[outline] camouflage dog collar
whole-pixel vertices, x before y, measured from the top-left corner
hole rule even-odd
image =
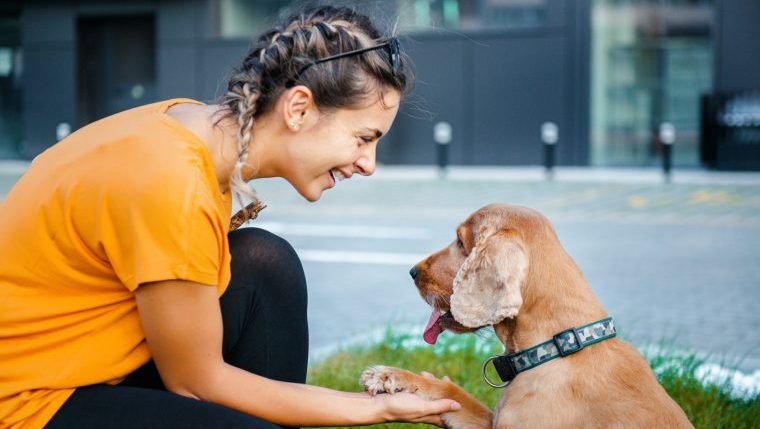
[[[505,387],[515,378],[518,373],[528,370],[559,357],[564,357],[579,351],[585,347],[616,336],[616,332],[613,320],[610,317],[575,328],[565,330],[555,335],[552,339],[530,348],[510,354],[490,357],[483,365],[483,377],[487,384],[493,387]],[[495,368],[503,384],[495,384],[486,377],[486,368],[489,362],[493,362]]]

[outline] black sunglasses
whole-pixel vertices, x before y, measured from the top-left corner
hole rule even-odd
[[[391,37],[374,46],[346,52],[330,56],[312,61],[301,68],[291,80],[287,83],[286,87],[292,87],[299,78],[306,70],[315,65],[326,62],[342,58],[363,54],[363,53],[388,47],[389,51],[393,77],[396,76],[400,73],[400,55],[399,42],[395,37]]]

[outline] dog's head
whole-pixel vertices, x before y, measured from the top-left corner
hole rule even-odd
[[[528,208],[502,205],[489,205],[475,212],[457,228],[455,240],[446,247],[419,263],[410,271],[421,296],[434,309],[423,338],[432,345],[442,330],[449,330],[456,333],[471,332],[483,327],[496,324],[505,319],[517,316],[522,304],[522,286],[528,274],[530,244],[536,231],[543,230],[548,223],[542,215]]]

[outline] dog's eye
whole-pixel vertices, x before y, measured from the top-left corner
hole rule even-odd
[[[461,239],[459,238],[457,238],[457,246],[460,250],[464,250],[464,245]]]

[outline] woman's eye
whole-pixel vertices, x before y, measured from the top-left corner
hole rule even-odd
[[[371,137],[360,137],[360,142],[366,144],[371,143],[373,140],[373,138]]]

